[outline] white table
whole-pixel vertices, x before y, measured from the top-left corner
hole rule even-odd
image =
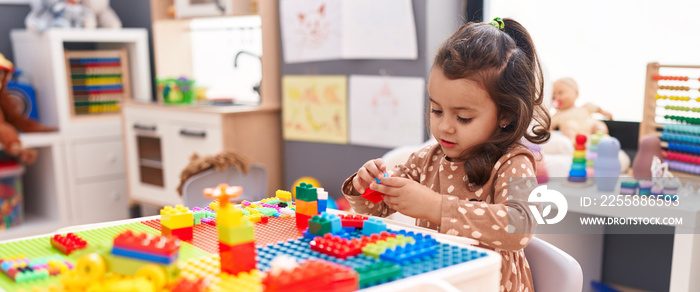
[[[601,200],[598,200],[598,205],[584,206],[580,203],[581,198],[590,197],[595,194],[600,195],[619,195],[619,183],[614,192],[598,192],[595,185],[587,187],[570,187],[559,180],[547,182],[548,189],[557,190],[565,196],[568,202],[568,212],[610,217],[635,217],[641,214],[649,214],[655,217],[679,217],[683,220],[682,225],[669,225],[675,227],[671,277],[669,291],[700,291],[700,264],[700,196],[688,196],[679,198],[680,202],[679,206],[627,207],[623,208],[619,207],[615,208],[600,206]],[[601,245],[597,246],[577,247],[586,249],[587,256],[593,257],[602,256],[602,240]],[[584,242],[587,235],[583,234],[579,236]],[[565,250],[573,247],[557,246]],[[576,237],[575,233],[567,236]],[[538,236],[546,239],[547,235]]]
[[[481,251],[488,253],[485,257],[403,279],[367,288],[361,291],[467,291],[477,291],[494,292],[499,291],[500,283],[500,276],[501,258],[499,254],[493,251],[471,246],[478,242],[468,238],[452,236],[438,233],[433,230],[422,228],[383,218],[377,218],[384,221],[389,229],[396,230],[407,230],[429,234],[440,242]],[[100,223],[75,226],[60,229],[50,234],[41,235],[4,241],[0,241],[0,247],[3,243],[51,235],[58,233],[76,232],[86,230],[151,220],[160,218],[160,215],[147,217]],[[346,212],[329,209],[329,213],[342,214],[349,214]],[[4,291],[1,287],[0,291]]]

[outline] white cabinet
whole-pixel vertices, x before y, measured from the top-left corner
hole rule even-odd
[[[180,182],[181,171],[186,167],[192,154],[197,153],[201,156],[216,154],[224,150],[231,150],[248,157],[254,162],[262,164],[266,167],[268,175],[268,192],[273,195],[275,190],[282,188],[281,161],[281,137],[279,108],[244,107],[240,106],[220,107],[190,107],[150,104],[126,103],[123,110],[128,185],[130,198],[134,201],[159,206],[181,204],[182,200],[177,193],[176,189]]]
[[[39,160],[37,164],[28,167],[25,177],[25,208],[28,224],[19,226],[16,231],[0,232],[0,239],[51,231],[56,227],[128,218],[128,200],[125,183],[125,166],[120,113],[76,115],[77,102],[70,93],[69,79],[76,77],[67,64],[66,53],[74,48],[94,51],[121,50],[126,52],[128,62],[124,62],[126,70],[121,78],[128,79],[130,95],[123,97],[127,100],[150,100],[152,96],[148,49],[148,34],[146,29],[123,29],[119,30],[103,29],[90,30],[68,29],[52,29],[40,34],[24,30],[12,30],[10,34],[13,46],[15,67],[23,71],[30,79],[37,93],[36,99],[40,122],[57,127],[59,131],[52,133],[34,133],[23,136],[24,144],[39,149]]]

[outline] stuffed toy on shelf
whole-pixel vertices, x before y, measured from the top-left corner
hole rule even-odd
[[[591,134],[608,134],[608,129],[605,123],[592,117],[593,113],[600,113],[608,119],[612,121],[612,115],[608,112],[593,104],[589,103],[582,106],[575,106],[575,102],[579,95],[577,83],[571,78],[563,78],[554,82],[553,89],[553,103],[557,111],[552,117],[551,121],[551,126],[552,130],[558,130],[573,142],[577,134],[582,134],[588,136]]]
[[[121,28],[122,24],[119,18],[115,12],[110,6],[110,0],[31,0],[30,5],[31,10],[25,19],[25,24],[28,29],[41,33],[50,28],[82,28],[93,29],[99,27],[117,29]]]
[[[56,131],[56,128],[47,126],[39,123],[26,117],[16,110],[7,92],[7,85],[12,76],[15,66],[0,53],[0,143],[4,152],[9,155],[16,157],[21,163],[28,164],[32,164],[37,158],[37,150],[23,147],[17,131],[28,132],[43,132]]]

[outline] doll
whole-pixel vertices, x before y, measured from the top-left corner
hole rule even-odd
[[[37,150],[29,148],[24,148],[19,138],[18,131],[27,132],[42,132],[55,131],[56,128],[45,126],[24,116],[15,109],[11,100],[7,92],[7,85],[12,75],[14,68],[13,64],[0,53],[0,143],[5,153],[11,156],[18,158],[21,163],[28,164],[32,164],[37,158]]]
[[[557,111],[552,117],[551,122],[551,126],[552,130],[558,130],[573,142],[577,134],[583,134],[587,136],[598,133],[608,134],[608,129],[604,122],[597,120],[592,117],[592,113],[600,113],[608,119],[612,121],[612,115],[599,107],[590,103],[578,107],[574,104],[578,96],[578,84],[571,78],[563,78],[554,82],[553,89],[553,103]]]

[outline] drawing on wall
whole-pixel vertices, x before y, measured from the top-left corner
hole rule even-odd
[[[342,52],[343,59],[417,59],[418,55],[416,29],[413,8],[411,0],[344,0],[342,7],[342,25],[343,29]]]
[[[282,77],[282,93],[283,135],[285,140],[344,144],[348,143],[347,122],[347,76],[341,75],[287,75]]]
[[[280,12],[284,49],[284,58],[287,63],[291,63],[337,59],[341,58],[341,23],[340,18],[341,6],[339,1],[319,0],[281,0],[280,5]]]
[[[280,0],[280,17],[284,59],[285,63],[292,63],[344,59],[417,59],[417,42],[415,22],[411,0],[386,0],[380,1],[364,0]]]
[[[425,124],[424,103],[425,79],[417,77],[400,77],[357,75],[351,75],[349,79],[349,98],[350,144],[391,148],[406,145],[417,145],[424,142]]]

